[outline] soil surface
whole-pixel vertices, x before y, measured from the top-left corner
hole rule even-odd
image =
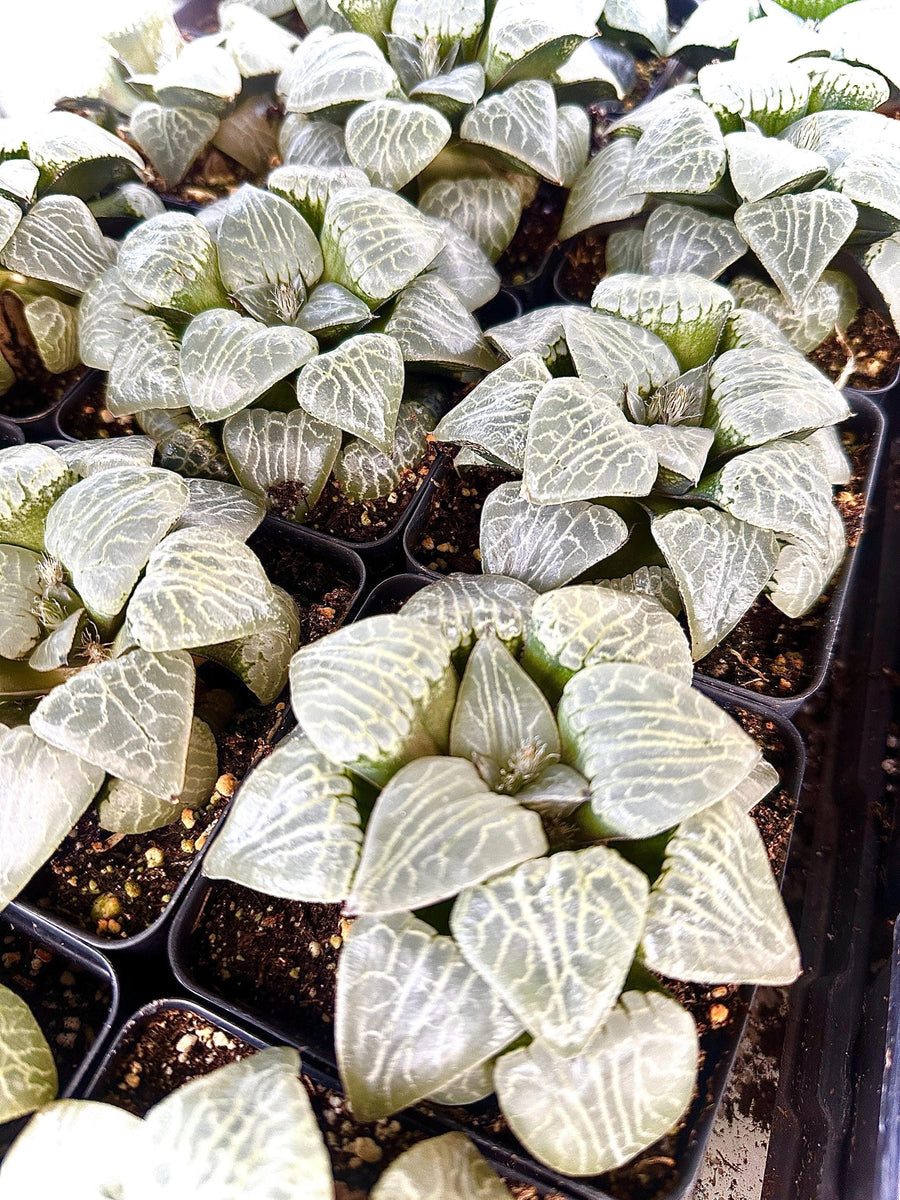
[[[65,1089],[96,1039],[109,1013],[111,994],[108,982],[4,921],[0,921],[0,982],[26,1001],[49,1044],[57,1067],[60,1091]]]
[[[849,326],[843,339],[834,333],[811,352],[807,357],[834,381],[842,376],[851,352],[855,359],[854,369],[843,385],[862,390],[871,390],[889,386],[894,380],[900,368],[900,337],[887,315],[871,308],[862,308]]]
[[[47,373],[42,381],[22,381],[17,383],[0,398],[0,415],[16,420],[23,420],[45,412],[59,402],[63,396],[84,374],[85,368],[79,367],[73,370],[56,375]]]
[[[329,479],[319,499],[303,523],[307,527],[356,543],[375,541],[391,533],[427,476],[438,453],[436,444],[430,444],[426,454],[416,467],[404,471],[400,485],[387,496],[372,500],[357,501],[343,492],[339,484],[333,477]],[[296,503],[296,496],[287,499],[286,511],[291,513]]]
[[[560,299],[589,303],[596,285],[606,272],[605,248],[607,232],[588,230],[576,236],[564,251],[565,257],[558,276],[558,291],[562,294]]]
[[[255,174],[234,159],[210,145],[201,154],[180,184],[170,190],[166,188],[161,178],[153,173],[148,163],[148,185],[165,200],[174,200],[190,204],[204,205],[230,194],[243,184],[249,183],[261,186],[265,181],[266,173],[261,176]]]
[[[104,379],[100,379],[83,393],[67,412],[60,415],[60,425],[63,432],[79,440],[87,440],[97,438],[107,438],[137,434],[141,432],[132,416],[115,417],[105,406],[106,384]]]
[[[468,467],[458,473],[451,465],[435,483],[429,502],[429,510],[416,541],[415,555],[421,565],[439,573],[465,572],[480,573],[479,527],[484,500],[498,485],[518,478],[514,473],[494,467]]]
[[[496,264],[503,286],[512,287],[527,284],[539,274],[556,242],[568,193],[564,188],[541,181],[535,199],[524,210],[514,237]]]
[[[300,644],[304,645],[338,628],[343,622],[355,598],[359,581],[337,568],[318,559],[294,539],[290,533],[260,528],[248,540],[248,545],[260,558],[271,581],[291,594],[297,604],[300,616]]]

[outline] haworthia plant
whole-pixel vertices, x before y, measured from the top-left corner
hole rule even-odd
[[[0,1121],[9,1121],[34,1111],[55,1098],[58,1084],[56,1064],[46,1039],[25,1001],[8,987],[0,985],[0,1094]]]
[[[270,583],[259,560],[244,542],[263,517],[262,504],[233,484],[202,480],[187,484],[173,472],[147,465],[154,448],[148,438],[77,444],[64,455],[39,445],[0,450],[0,562],[3,566],[0,644],[0,697],[26,702],[23,724],[0,730],[0,834],[5,845],[0,877],[0,908],[15,897],[96,799],[101,824],[121,834],[141,832],[175,821],[185,806],[204,807],[218,777],[218,754],[211,730],[194,715],[196,659],[211,658],[229,668],[267,704],[281,691],[300,632],[294,599]]]
[[[363,1120],[379,1119],[421,1099],[465,1105],[495,1091],[504,1116],[530,1153],[568,1174],[591,1174],[619,1165],[666,1132],[682,1115],[694,1090],[698,1056],[694,1020],[640,967],[643,962],[677,979],[791,979],[800,971],[796,945],[749,811],[779,780],[755,743],[728,714],[690,686],[691,654],[680,625],[660,601],[647,594],[585,585],[540,594],[512,578],[487,574],[480,578],[457,575],[424,587],[397,615],[371,617],[298,652],[290,670],[298,731],[248,778],[216,838],[204,870],[267,894],[316,903],[342,901],[353,922],[338,963],[335,1029],[339,1067],[354,1113]],[[579,1112],[546,1117],[550,1094],[571,1096]],[[721,939],[731,937],[736,953],[727,966]]]

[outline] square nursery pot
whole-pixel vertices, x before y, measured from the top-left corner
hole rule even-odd
[[[4,417],[0,417],[0,449],[25,443],[25,436],[23,430],[19,424]]]
[[[301,611],[301,635],[308,643],[353,617],[365,588],[366,568],[356,552],[336,544],[334,539],[296,525],[267,517],[248,541],[263,562],[272,581],[296,595]],[[52,882],[50,865],[45,865],[23,890],[15,906],[25,915],[54,930],[61,938],[76,938],[92,947],[112,954],[147,957],[163,952],[170,918],[182,899],[205,851],[206,833],[226,810],[227,797],[219,796],[220,810],[204,825],[201,819],[190,832],[190,849],[179,848],[190,856],[186,863],[182,861],[164,883],[171,886],[169,900],[158,916],[138,932],[107,938],[78,923],[76,918],[56,909],[44,894]],[[258,720],[251,721],[246,738],[248,759],[242,774],[270,749],[293,721],[287,688],[277,700],[266,706],[247,705],[247,713],[258,709]],[[163,843],[166,855],[178,855],[179,845],[188,835],[188,829],[179,822],[147,834],[129,835],[131,855],[112,895],[127,896],[122,890],[133,869],[144,869],[137,861],[149,849]],[[312,568],[316,591],[311,599],[303,594],[304,566]],[[88,863],[90,872],[102,872],[103,858],[100,854]],[[231,680],[224,668],[213,668],[223,679]],[[59,883],[59,895],[65,895]]]
[[[240,1026],[250,1026],[271,1041],[297,1046],[323,1064],[334,1079],[337,1069],[330,1021],[322,1018],[328,1002],[312,1013],[309,982],[299,967],[288,970],[290,948],[282,954],[276,942],[279,927],[299,945],[317,937],[318,954],[307,957],[322,967],[314,982],[316,988],[334,967],[341,940],[339,906],[305,905],[275,899],[197,874],[194,878],[169,930],[169,961],[178,982],[193,995]],[[506,1128],[492,1099],[464,1109],[443,1107],[424,1102],[403,1113],[403,1119],[433,1121],[443,1129],[463,1130],[504,1175],[530,1183],[540,1196],[550,1192],[575,1200],[685,1200],[701,1167],[707,1143],[740,1041],[755,989],[751,987],[708,988],[679,984],[677,994],[701,1020],[702,1065],[694,1100],[677,1130],[617,1171],[588,1180],[565,1177],[535,1161]],[[782,774],[782,785],[763,818],[779,877],[783,875],[805,763],[804,745],[792,723],[753,698],[725,696],[713,686],[701,683],[702,691],[740,718]],[[208,932],[217,940],[224,929],[223,914],[233,914],[234,940],[226,978],[215,978],[210,968]],[[403,576],[383,582],[373,593],[360,615],[395,607],[398,598],[415,589],[416,577]],[[720,1022],[704,1017],[714,1000],[728,1014]],[[245,916],[248,934],[254,921],[261,927],[255,940],[237,928]],[[281,981],[274,982],[273,964],[280,962]],[[238,964],[244,977],[236,982],[231,968]]]
[[[57,1064],[60,1097],[75,1096],[93,1070],[117,1021],[120,997],[119,983],[115,970],[102,954],[65,931],[56,928],[15,902],[0,913],[0,981],[28,1002],[50,1045]],[[0,1124],[0,1157],[27,1122],[28,1116]]]
[[[810,624],[810,617],[794,620],[782,616],[766,601],[759,601],[750,612],[750,617],[758,607],[762,619],[768,618],[761,633],[756,635],[759,647],[776,646],[776,638],[785,637],[788,651],[792,628],[798,631],[806,661],[804,673],[792,692],[772,692],[710,676],[699,663],[696,675],[698,682],[708,682],[740,703],[742,698],[752,697],[786,716],[792,715],[824,685],[831,664],[841,623],[851,599],[860,546],[868,520],[886,442],[886,420],[881,406],[867,394],[847,389],[845,395],[854,414],[846,424],[859,439],[864,451],[859,471],[854,537],[825,601],[815,611],[815,624]],[[433,581],[444,577],[444,573],[434,570],[423,557],[420,542],[428,526],[435,491],[454,469],[447,457],[439,460],[405,529],[403,541],[407,570]]]

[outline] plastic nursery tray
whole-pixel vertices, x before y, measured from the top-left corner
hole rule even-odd
[[[758,693],[746,687],[710,678],[699,672],[695,678],[712,684],[723,693],[737,699],[750,697],[789,717],[823,686],[830,667],[839,630],[850,598],[860,546],[864,539],[886,440],[886,421],[881,407],[866,394],[848,389],[844,394],[855,415],[850,420],[854,429],[871,440],[862,493],[864,504],[863,517],[856,543],[848,549],[826,608],[821,629],[813,649],[814,658],[809,684],[802,690],[790,696],[774,696]],[[446,577],[426,566],[417,555],[417,544],[429,517],[431,499],[435,486],[446,472],[453,469],[450,460],[445,458],[426,484],[415,511],[406,525],[403,538],[404,557],[409,571],[421,574],[431,581]]]
[[[295,1046],[312,1055],[336,1075],[337,1067],[330,1028],[314,1020],[275,1018],[246,1002],[233,1002],[211,985],[197,979],[191,960],[192,937],[201,920],[214,882],[197,872],[170,927],[168,947],[171,970],[183,988],[235,1022],[258,1030],[271,1040]],[[702,1165],[705,1149],[740,1041],[755,988],[743,987],[735,996],[732,1020],[722,1029],[712,1029],[703,1037],[704,1056],[694,1100],[677,1137],[673,1178],[667,1191],[652,1191],[653,1200],[681,1200],[687,1195]],[[492,1136],[476,1121],[457,1117],[459,1111],[425,1104],[422,1118],[435,1121],[443,1128],[464,1131],[504,1173],[575,1200],[613,1200],[614,1193],[606,1190],[605,1176],[590,1180],[570,1179],[536,1162],[510,1134],[505,1141]],[[799,796],[805,763],[804,745],[792,723],[753,698],[722,696],[713,685],[700,685],[708,695],[728,710],[744,709],[773,725],[785,747],[782,786],[796,802]],[[364,606],[359,616],[368,615],[387,597],[394,599],[389,586],[399,581],[391,579],[379,586]],[[401,577],[404,581],[395,591],[400,594],[413,583],[409,577]],[[614,1175],[623,1178],[628,1172],[626,1167]]]
[[[117,940],[101,938],[78,926],[51,909],[36,908],[28,898],[29,886],[16,903],[21,912],[65,937],[76,937],[96,949],[117,955],[127,952],[147,957],[164,951],[167,927],[206,851],[204,846],[172,893],[172,897],[165,909],[153,923],[140,932]],[[335,544],[335,539],[287,522],[279,522],[268,516],[260,528],[296,545],[308,555],[335,567],[353,587],[354,593],[346,620],[352,619],[365,591],[366,569],[360,557],[354,551]],[[276,742],[292,719],[289,703],[282,714],[281,723],[272,740]]]
[[[23,431],[17,423],[4,417],[0,417],[0,449],[25,443],[25,437]]]
[[[25,907],[14,902],[0,912],[0,923],[7,922],[18,932],[42,943],[61,957],[78,966],[95,979],[108,985],[110,992],[108,1013],[92,1045],[72,1075],[62,1083],[60,1095],[67,1098],[77,1094],[92,1071],[115,1025],[118,1016],[120,1000],[120,987],[116,971],[103,955],[68,932],[56,927]],[[0,1124],[0,1157],[26,1123],[28,1118],[22,1118]]]

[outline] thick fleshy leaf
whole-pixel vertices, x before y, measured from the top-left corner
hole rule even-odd
[[[836,252],[842,247],[856,224],[857,210],[852,201],[839,193],[820,190],[796,195],[775,196],[743,205],[735,212],[735,223],[739,231],[786,298],[794,307],[802,304]]]
[[[578,177],[588,160],[590,148],[591,130],[590,119],[586,110],[578,105],[563,105],[558,108],[557,117],[558,132],[557,145],[557,153],[559,168],[559,176],[562,186],[570,188]]]
[[[276,23],[244,3],[228,4],[223,10],[220,17],[220,26],[225,35],[223,42],[224,49],[231,54],[244,80],[275,74],[289,67],[292,54],[299,40],[291,31]]]
[[[111,367],[119,348],[130,334],[130,325],[137,315],[146,309],[146,304],[123,284],[117,267],[112,266],[96,278],[85,291],[79,304],[78,323],[79,353],[85,365],[105,370]]]
[[[168,188],[173,188],[183,179],[193,162],[214,137],[220,122],[217,114],[190,107],[169,108],[150,101],[138,104],[131,114],[129,131],[135,142],[144,152]]]
[[[656,486],[659,491],[671,495],[681,495],[698,483],[714,440],[713,430],[686,425],[654,424],[643,428],[642,432],[657,457],[659,468]]]
[[[702,195],[712,191],[724,177],[727,156],[723,135],[713,112],[699,99],[685,97],[662,112],[649,125],[635,147],[625,180],[625,187],[629,194],[656,192],[673,194]]]
[[[114,255],[92,214],[83,201],[73,195],[46,196],[38,201],[24,217],[0,254],[4,266],[11,270],[56,284],[69,292],[80,293],[99,275],[111,265]]]
[[[733,61],[710,64],[702,68],[696,76],[701,97],[717,117],[724,130],[739,130],[749,121],[769,137],[776,134],[806,113],[811,87],[810,75],[799,65],[782,62],[767,70],[758,61],[751,64]]]
[[[334,478],[347,495],[357,500],[375,499],[388,496],[400,485],[405,473],[413,471],[423,458],[428,446],[428,436],[433,420],[427,410],[421,405],[404,402],[399,408],[392,455],[388,456],[372,445],[357,438],[351,439],[344,444],[335,461],[333,470]]]
[[[882,294],[886,302],[895,327],[900,325],[900,234],[876,242],[867,248],[863,255],[863,263],[871,278]]]
[[[30,656],[28,662],[32,671],[45,672],[54,672],[66,666],[76,638],[86,617],[85,609],[79,607],[53,629],[35,649]]]
[[[482,45],[479,56],[484,63],[488,87],[492,89],[502,82],[525,77],[542,78],[564,62],[582,41],[596,32],[594,12],[580,5],[565,5],[551,10],[540,0],[498,0],[492,11],[486,42]]]
[[[779,551],[776,538],[769,530],[748,524],[728,514],[709,508],[683,508],[652,521],[652,533],[675,576],[683,599],[691,635],[693,659],[701,659],[735,626],[764,588],[777,563]]]
[[[58,1084],[56,1065],[50,1048],[40,1028],[25,1001],[7,987],[0,985],[0,1121],[6,1122],[30,1113],[56,1098]]]
[[[34,201],[39,181],[39,169],[26,158],[12,158],[0,162],[0,196],[15,203],[15,214],[5,203],[2,207],[5,214],[5,226],[11,234],[22,214],[21,205],[29,205]]]
[[[858,296],[855,284],[849,276],[837,271],[825,271],[800,305],[791,305],[777,289],[749,276],[738,276],[729,283],[729,289],[740,306],[762,314],[774,322],[791,344],[804,354],[815,348],[830,335],[836,326],[844,332],[856,314],[858,307]]]
[[[74,113],[55,110],[40,117],[36,124],[31,127],[28,138],[28,158],[39,169],[41,177],[40,190],[45,194],[57,192],[88,195],[104,191],[115,178],[141,169],[143,165],[140,155],[128,144],[98,124]]]
[[[900,147],[889,145],[850,154],[832,174],[831,184],[844,196],[868,210],[861,219],[861,225],[895,231],[900,225]]]
[[[232,473],[218,440],[211,431],[201,426],[188,408],[172,410],[147,409],[135,414],[136,423],[156,442],[160,465],[185,477],[199,477],[231,481]]]
[[[744,254],[746,247],[732,220],[681,205],[663,204],[651,213],[643,232],[641,267],[643,273],[655,276],[686,272],[713,279]]]
[[[484,92],[485,82],[484,69],[477,63],[459,65],[450,71],[424,80],[410,90],[410,98],[427,104],[451,119],[478,101]]]
[[[345,128],[345,140],[348,153],[355,166],[365,170],[374,185],[397,192],[418,175],[445,146],[451,135],[451,126],[443,115],[426,105],[394,100],[378,100],[361,106],[352,113]]]
[[[557,700],[566,681],[584,667],[603,662],[630,662],[647,666],[666,673],[686,684],[690,684],[693,668],[688,644],[678,621],[655,599],[647,595],[631,594],[591,585],[576,585],[550,592],[536,599],[528,625],[522,665],[552,700]]]
[[[878,70],[896,85],[900,85],[896,61],[892,51],[900,32],[897,8],[888,0],[864,0],[861,9],[855,12],[839,5],[829,4],[831,10],[821,23],[820,29],[829,46],[840,47],[840,57]],[[821,15],[821,7],[816,15]]]
[[[199,219],[187,213],[168,212],[135,227],[122,242],[117,262],[121,282],[142,301],[160,308],[169,308],[193,314],[228,304],[228,299],[219,276],[216,249],[210,233]]]
[[[253,492],[222,481],[205,479],[186,480],[190,497],[188,506],[177,523],[176,529],[196,527],[209,527],[222,530],[243,541],[247,539],[261,523],[265,515],[265,507]]]
[[[103,829],[125,834],[145,833],[170,824],[179,818],[184,808],[192,809],[205,807],[209,801],[218,777],[218,757],[216,741],[209,727],[195,716],[192,723],[185,767],[184,784],[179,796],[162,800],[134,784],[118,779],[111,779],[102,793],[98,807],[98,822]]]
[[[463,1132],[451,1132],[419,1142],[393,1161],[377,1182],[371,1194],[372,1200],[425,1200],[438,1188],[442,1200],[506,1200],[509,1194],[504,1181],[492,1170]]]
[[[500,289],[500,276],[483,250],[466,232],[451,222],[432,218],[438,225],[444,240],[444,247],[429,266],[427,273],[444,281],[456,294],[459,299],[469,311],[473,311],[488,303]]]
[[[706,0],[706,7],[698,5],[691,13],[681,28],[668,43],[668,54],[673,55],[685,47],[709,47],[719,49],[733,46],[753,17],[758,17],[760,0]]]
[[[442,179],[429,185],[421,194],[419,206],[423,213],[456,224],[476,242],[492,262],[496,261],[513,237],[524,207],[520,190],[507,180],[498,178],[464,178]]]
[[[752,348],[764,348],[786,351],[790,349],[792,344],[776,323],[762,312],[749,308],[735,308],[729,315],[724,327],[720,344],[720,350]],[[769,291],[783,304],[783,297],[772,287]]]
[[[568,353],[578,375],[592,384],[602,380],[602,389],[614,396],[620,406],[629,390],[643,395],[678,377],[679,369],[675,356],[662,339],[639,324],[581,306],[570,305],[560,310]]]
[[[103,781],[103,770],[42,740],[27,726],[19,726],[0,734],[0,835],[4,849],[0,872],[0,908],[6,907],[56,849],[87,808]]]
[[[242,680],[262,704],[270,704],[276,700],[287,684],[290,659],[298,647],[300,634],[300,619],[297,605],[291,595],[274,585],[274,623],[259,631],[241,638],[200,648],[198,653],[224,665]]]
[[[402,351],[404,362],[452,370],[491,370],[497,360],[485,342],[478,322],[468,311],[447,283],[433,277],[415,279],[401,293],[384,328],[385,333],[395,338]]]
[[[725,136],[731,182],[738,194],[744,201],[752,202],[783,193],[813,187],[822,182],[830,171],[828,161],[812,150],[799,147],[781,139],[768,139],[749,131],[735,131]]]
[[[23,546],[39,552],[44,550],[44,530],[47,514],[58,498],[73,481],[73,476],[64,460],[48,447],[36,443],[3,448],[0,452],[0,542]]]
[[[350,777],[328,761],[302,734],[295,733],[280,744],[247,778],[230,809],[225,822],[204,861],[204,873],[211,878],[226,878],[267,895],[314,903],[339,903],[348,895],[363,839]]]
[[[834,110],[811,114],[795,122],[779,135],[779,139],[799,148],[810,150],[822,156],[828,162],[830,171],[835,171],[850,154],[863,150],[875,149],[880,145],[897,145],[900,140],[900,131],[895,130],[893,121],[879,114],[867,112]]]
[[[285,165],[322,168],[351,168],[351,163],[345,147],[343,130],[340,126],[326,120],[308,120],[304,118],[291,137],[284,152]],[[292,114],[288,114],[285,120],[285,126],[289,122]]]
[[[391,13],[391,30],[396,35],[413,42],[434,41],[443,55],[454,49],[457,42],[462,42],[468,50],[472,48],[479,36],[484,19],[484,6],[482,0],[429,0],[428,4],[417,0],[396,0]]]
[[[161,799],[174,798],[182,791],[191,726],[194,689],[194,667],[189,655],[182,652],[152,654],[137,648],[121,656],[84,669],[44,697],[31,717],[32,729],[45,741],[100,768],[117,777],[137,784]]]
[[[632,138],[613,139],[590,160],[572,184],[559,233],[560,239],[564,240],[596,225],[624,219],[640,212],[646,200],[645,194],[626,187],[626,181],[634,155],[636,143]]]
[[[537,1159],[569,1175],[592,1175],[619,1166],[667,1132],[685,1112],[694,1090],[699,1054],[697,1033],[693,1018],[677,1002],[659,993],[626,991],[606,1022],[577,1057],[567,1059],[554,1054],[541,1039],[501,1057],[495,1067],[495,1083],[501,1108],[514,1133]],[[553,1098],[565,1094],[568,1103],[561,1108]]]
[[[316,747],[335,763],[343,764],[376,783],[383,784],[404,764],[416,758],[447,750],[450,722],[458,681],[450,661],[451,645],[441,634],[417,620],[396,614],[374,617],[340,630],[298,651],[291,664],[292,705],[299,725]]]
[[[867,111],[878,109],[888,98],[891,89],[883,76],[866,68],[828,59],[810,59],[805,63],[812,83],[807,112],[814,112],[832,109],[857,109]]]
[[[497,152],[520,169],[524,168],[552,182],[561,183],[558,155],[558,121],[555,94],[551,85],[542,79],[527,79],[516,83],[501,93],[494,93],[480,100],[464,117],[460,127],[460,136],[463,141],[480,145]]]
[[[22,217],[22,211],[18,204],[0,194],[0,252],[18,226]],[[2,186],[2,177],[0,177],[0,186]]]
[[[25,302],[23,309],[23,316],[43,365],[50,373],[57,374],[72,369],[79,364],[76,308],[48,295],[41,295]]]
[[[40,572],[41,556],[32,550],[10,545],[0,545],[0,657],[8,659],[24,658],[42,637],[42,629],[35,613],[35,606],[43,592]]]
[[[806,444],[814,447],[821,456],[824,470],[831,485],[845,485],[850,482],[853,472],[852,462],[845,450],[839,432],[836,428],[829,426],[818,430],[804,439]]]
[[[388,455],[392,451],[395,427],[404,384],[403,353],[397,340],[384,334],[362,334],[315,358],[302,369],[296,386],[299,406],[318,419],[370,442]]]
[[[822,596],[828,583],[840,564],[846,549],[846,534],[843,521],[837,509],[832,506],[828,513],[827,540],[823,543],[806,538],[789,539],[787,544],[782,547],[770,586],[769,600],[789,617],[801,617],[813,607]]]
[[[364,172],[353,166],[284,165],[272,171],[267,180],[269,190],[292,204],[315,231],[320,229],[326,206],[332,193],[344,187],[366,187],[368,180]]]
[[[299,1077],[300,1059],[297,1051],[286,1047],[272,1047],[194,1079],[169,1094],[146,1113],[140,1151],[134,1155],[125,1178],[125,1194],[135,1200],[170,1200],[206,1192],[220,1200],[285,1200],[298,1194],[313,1200],[331,1200],[333,1189],[330,1161],[307,1094]],[[206,1147],[206,1153],[195,1153],[198,1146]]]
[[[555,1053],[568,1057],[580,1053],[617,1001],[641,936],[649,888],[645,875],[610,848],[599,846],[576,852],[566,851],[523,864],[507,874],[463,891],[452,910],[451,929],[467,961],[487,980],[530,1033]]]
[[[149,187],[139,183],[125,181],[107,195],[89,203],[89,207],[95,216],[124,217],[142,220],[161,214],[165,211],[165,206],[159,195]]]
[[[325,212],[321,236],[326,278],[342,285],[374,307],[400,291],[431,263],[442,247],[442,239],[432,223],[424,221],[420,213],[401,197],[377,188],[346,188],[331,197]]]
[[[642,269],[643,229],[637,227],[615,230],[608,235],[605,248],[605,260],[606,274],[610,275],[622,272],[640,273]]]
[[[643,496],[650,492],[657,475],[657,458],[652,448],[642,437],[637,427],[627,419],[611,396],[583,379],[556,379],[545,385],[535,400],[531,413],[525,454],[522,496],[536,504],[554,504],[610,496]]]
[[[373,318],[370,309],[361,299],[337,283],[326,282],[315,287],[298,315],[296,324],[320,340],[335,338],[353,331],[368,323]]]
[[[525,622],[537,594],[521,581],[500,575],[469,576],[458,573],[430,584],[410,597],[401,610],[402,615],[433,623],[454,649],[468,651],[475,639],[484,636],[490,629],[512,653],[517,653],[521,645]]]
[[[518,483],[501,484],[490,494],[483,505],[480,529],[480,545],[483,569],[487,572],[511,576],[524,582],[541,593],[569,582],[593,565],[615,552],[628,538],[628,526],[612,509],[582,501],[556,505],[537,505],[521,498]]]
[[[492,792],[473,764],[462,757],[423,757],[400,769],[380,793],[368,823],[358,870],[346,903],[349,911],[366,915],[400,913],[424,907],[453,896],[465,888],[546,852],[547,842],[538,816],[520,806],[512,798]]]
[[[269,498],[271,489],[280,483],[299,484],[297,500],[292,519],[302,520],[318,498],[330,473],[341,444],[340,429],[316,420],[301,409],[286,413],[250,409],[230,417],[223,428],[223,444],[236,477],[246,489]]]
[[[122,331],[122,339],[111,363],[107,391],[107,405],[114,416],[132,414],[148,408],[166,409],[186,407],[189,402],[180,368],[180,343],[169,325],[160,316],[138,312]]]
[[[591,804],[598,821],[614,835],[632,838],[652,837],[723,798],[743,779],[761,756],[757,746],[732,718],[699,692],[668,674],[635,663],[605,663],[584,668],[566,684],[557,712],[565,758],[591,781]]]
[[[536,354],[524,353],[515,357],[492,372],[444,416],[434,431],[438,440],[470,447],[500,465],[518,472],[523,470],[529,419],[535,399],[551,377],[542,360]]]
[[[738,801],[730,797],[683,822],[667,843],[664,868],[652,888],[641,954],[646,966],[673,979],[701,982],[782,985],[792,983],[801,970],[797,941],[773,876],[765,845],[754,821]]]
[[[674,575],[669,568],[653,565],[639,567],[636,571],[620,577],[595,581],[596,585],[627,594],[647,595],[657,600],[675,617],[680,613],[682,605]]]
[[[181,352],[181,373],[191,408],[201,421],[221,420],[243,410],[270,388],[314,358],[318,348],[315,339],[303,330],[285,326],[270,328],[251,318],[243,318],[231,309],[212,309],[200,314],[191,321],[184,334]]]
[[[114,467],[74,484],[54,506],[46,522],[46,549],[66,566],[74,586],[89,610],[96,616],[107,621],[120,612],[131,593],[154,547],[183,514],[190,500],[187,485],[173,474],[154,467]]]
[[[389,1115],[434,1092],[463,1073],[489,1059],[519,1035],[522,1026],[502,1004],[497,994],[466,964],[452,938],[437,935],[432,928],[411,914],[397,914],[385,917],[359,917],[344,940],[338,972],[335,1035],[340,1074],[356,1118],[363,1121]]]
[[[273,589],[257,556],[238,538],[220,528],[197,527],[180,530],[167,536],[151,554],[144,574],[128,606],[129,627],[136,642],[146,650],[165,651],[195,648],[247,636],[279,622]]]
[[[399,82],[393,70],[371,37],[355,32],[328,33],[320,28],[303,40],[295,52],[279,83],[288,112],[315,113],[341,106],[386,98],[399,90]]]

